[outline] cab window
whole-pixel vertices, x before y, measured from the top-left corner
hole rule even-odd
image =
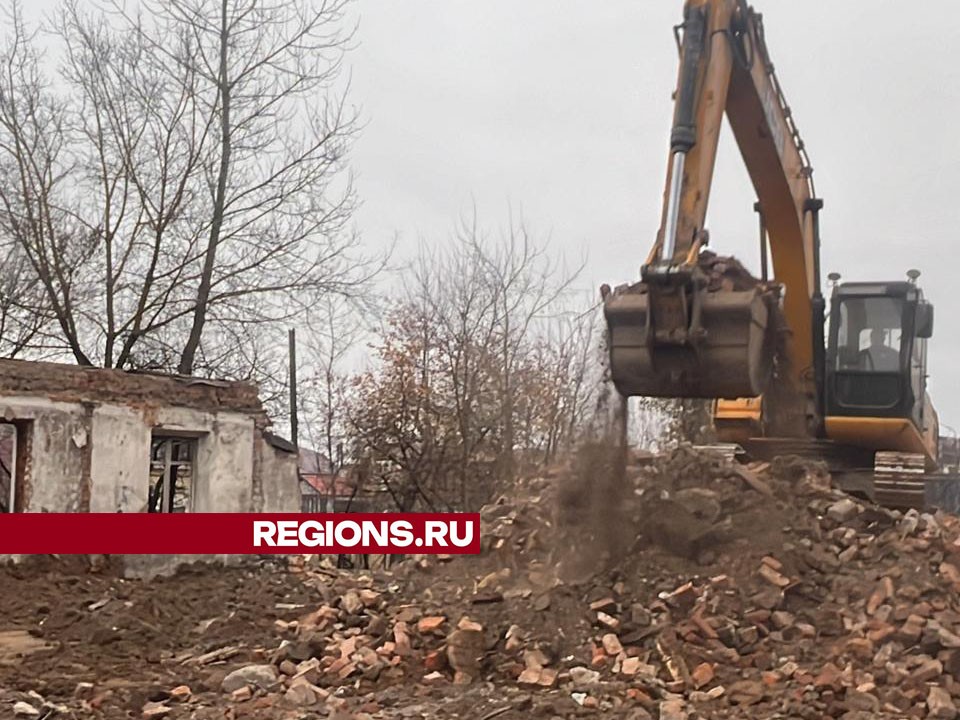
[[[901,367],[901,337],[903,306],[903,299],[885,297],[867,297],[863,298],[848,298],[841,301],[839,331],[837,341],[837,370],[856,370],[866,372],[898,372]]]

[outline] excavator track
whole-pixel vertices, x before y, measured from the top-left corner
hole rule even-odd
[[[747,459],[771,461],[778,457],[793,456],[807,460],[823,462],[831,474],[835,486],[851,494],[869,499],[885,507],[904,510],[960,512],[960,474],[926,472],[921,456],[906,453],[878,452],[875,457],[871,451],[834,443],[828,440],[784,438],[763,438],[746,441],[743,445]]]

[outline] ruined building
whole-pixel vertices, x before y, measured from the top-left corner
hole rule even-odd
[[[0,512],[297,512],[300,500],[295,449],[291,444],[267,432],[268,421],[255,387],[246,383],[0,359]]]

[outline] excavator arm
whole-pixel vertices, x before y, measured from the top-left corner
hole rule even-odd
[[[687,0],[678,38],[680,62],[660,227],[637,284],[601,289],[607,323],[611,378],[622,395],[717,399],[714,422],[720,440],[739,443],[752,458],[771,459],[788,453],[825,461],[837,486],[899,507],[960,509],[960,476],[939,473],[939,423],[927,393],[927,341],[933,333],[933,309],[917,284],[919,271],[909,270],[906,282],[843,282],[833,273],[829,342],[825,345],[825,305],[820,286],[819,213],[823,205],[814,192],[812,169],[766,47],[762,17],[742,0]],[[734,260],[705,251],[710,239],[705,226],[721,128],[726,115],[755,190],[760,217],[762,272],[757,280]],[[767,246],[774,267],[768,280]]]
[[[687,0],[679,43],[681,57],[660,229],[642,271],[642,282],[605,295],[605,313],[609,324],[612,378],[622,394],[670,397],[736,398],[761,395],[775,371],[781,386],[809,420],[823,416],[815,368],[822,368],[824,303],[819,286],[818,212],[822,204],[815,195],[810,166],[766,49],[762,18],[742,0]],[[757,195],[762,227],[768,236],[776,284],[764,282],[752,288],[719,286],[700,265],[701,252],[710,240],[705,224],[722,122],[726,114]]]

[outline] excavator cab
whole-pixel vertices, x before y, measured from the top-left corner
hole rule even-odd
[[[911,281],[880,283],[863,282],[836,284],[832,296],[826,364],[825,403],[827,435],[856,443],[857,437],[846,437],[843,427],[857,428],[862,441],[869,440],[865,436],[885,428],[888,433],[903,433],[903,428],[912,426],[918,434],[936,420],[926,416],[927,341],[933,332],[933,306],[924,299],[922,291],[915,282],[918,273],[911,271]],[[870,418],[871,433],[864,433],[864,418]]]

